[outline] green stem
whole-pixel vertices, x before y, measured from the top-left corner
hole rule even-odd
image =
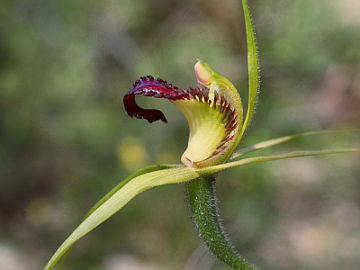
[[[256,268],[248,263],[242,258],[240,256],[227,238],[220,221],[216,195],[215,192],[215,179],[213,175],[196,179],[187,183],[188,196],[193,219],[196,228],[200,236],[213,254],[221,261],[235,269],[240,270],[254,270]]]

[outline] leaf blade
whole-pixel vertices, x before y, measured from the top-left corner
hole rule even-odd
[[[135,172],[122,181],[112,189],[97,202],[87,213],[84,217],[83,220],[85,219],[115,193],[126,184],[134,178],[143,174],[145,174],[151,172],[165,169],[169,168],[173,168],[179,165],[167,164],[160,164],[158,165],[151,165],[140,169]]]
[[[152,188],[158,186],[175,183],[185,182],[200,176],[195,170],[187,167],[182,167],[180,168],[175,168],[159,170],[137,176],[127,183],[104,202],[87,217],[70,235],[62,244],[50,259],[44,270],[51,270],[61,258],[78,240],[109,218],[118,211],[137,195],[144,191]]]

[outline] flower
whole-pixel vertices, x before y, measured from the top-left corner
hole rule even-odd
[[[213,187],[214,179],[213,174],[228,168],[254,163],[289,158],[339,153],[360,152],[360,148],[336,149],[329,149],[314,151],[297,151],[278,155],[262,156],[240,159],[244,154],[276,145],[296,138],[333,132],[341,132],[345,130],[331,131],[315,131],[268,140],[234,152],[248,126],[252,119],[258,94],[259,82],[259,74],[256,41],[251,21],[247,0],[242,0],[244,12],[248,52],[248,67],[249,81],[248,103],[245,118],[243,116],[243,109],[240,96],[233,84],[203,61],[198,61],[195,65],[195,72],[197,79],[201,86],[182,90],[160,79],[155,79],[151,76],[143,77],[134,84],[132,89],[124,96],[124,105],[127,112],[131,117],[143,118],[151,122],[159,120],[168,122],[162,111],[151,109],[144,109],[138,106],[135,101],[135,95],[152,96],[158,98],[165,98],[171,101],[185,116],[189,124],[190,130],[188,145],[181,158],[182,164],[166,164],[149,166],[137,171],[121,182],[107,194],[90,210],[81,223],[60,246],[46,265],[45,270],[53,269],[56,264],[78,240],[109,218],[136,196],[142,192],[157,186],[174,183],[188,182],[189,197],[191,209],[200,234],[215,256],[234,269],[256,269],[242,259],[228,242],[219,224],[215,195]]]
[[[159,78],[155,79],[151,76],[142,77],[134,83],[133,88],[124,97],[124,106],[129,116],[148,120],[150,123],[159,120],[166,122],[168,121],[162,112],[158,110],[140,108],[135,101],[135,96],[138,95],[150,96],[158,98],[165,98],[171,101],[184,115],[188,122],[190,130],[188,146],[181,158],[182,163],[187,166],[192,167],[199,168],[223,163],[228,159],[235,149],[241,138],[240,130],[243,123],[243,109],[240,96],[233,84],[226,78],[217,72],[203,61],[199,60],[195,65],[195,72],[197,79],[201,86],[179,90],[179,88]]]

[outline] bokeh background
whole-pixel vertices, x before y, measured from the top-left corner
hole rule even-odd
[[[167,101],[154,99],[138,99],[143,106],[162,109],[170,122],[150,124],[143,120],[130,119],[124,111],[121,99],[138,77],[148,74],[159,76],[183,88],[196,84],[192,68],[197,58],[204,59],[232,80],[238,87],[246,103],[246,47],[240,0],[158,0],[87,1],[1,0],[0,8],[0,270],[41,269],[62,241],[77,226],[88,209],[109,190],[135,169],[154,163],[177,163],[186,145],[188,133],[186,121]],[[360,179],[359,154],[305,158],[253,165],[230,170],[220,175],[217,184],[221,210],[228,233],[243,256],[263,269],[360,269]],[[261,58],[262,81],[261,94],[255,118],[242,144],[246,145],[273,137],[311,130],[360,126],[360,3],[356,0],[274,0],[270,1],[250,0],[250,4],[256,26]],[[73,248],[64,265],[64,269],[113,270],[152,270],[156,269],[215,270],[228,269],[209,255],[196,236],[189,216],[184,184],[160,187],[140,195],[120,212],[82,240]],[[302,139],[262,153],[266,154],[301,149],[359,146],[358,135],[337,134]]]

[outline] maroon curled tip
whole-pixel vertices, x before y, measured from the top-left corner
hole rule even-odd
[[[133,88],[124,96],[123,100],[124,106],[126,111],[130,117],[135,117],[139,119],[145,119],[151,123],[158,120],[161,120],[166,123],[167,121],[166,117],[160,110],[150,109],[144,109],[138,106],[135,100],[135,96],[137,95],[152,96],[158,98],[165,98],[174,100],[180,98],[182,93],[178,91],[178,87],[174,86],[171,84],[159,78],[155,79],[149,75],[145,77],[142,77],[134,83]]]

